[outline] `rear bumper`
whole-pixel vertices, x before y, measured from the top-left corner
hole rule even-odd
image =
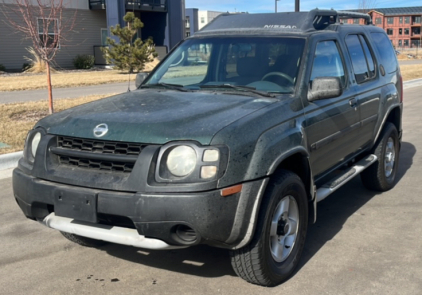
[[[194,193],[165,193],[159,194],[129,193],[78,187],[39,179],[28,175],[16,168],[13,173],[13,187],[15,197],[24,214],[29,218],[41,221],[45,225],[59,230],[97,239],[151,249],[167,249],[173,246],[182,247],[203,243],[225,248],[236,248],[244,245],[251,239],[263,190],[267,181],[265,179],[244,183],[241,192],[225,197],[221,196],[220,190]],[[81,196],[86,195],[95,196],[95,213],[98,218],[98,222],[82,222],[54,214],[57,196],[64,192],[71,192],[70,196]],[[176,231],[179,226],[186,226],[194,230],[197,238],[192,241],[181,240]],[[113,238],[105,234],[104,226],[108,228],[119,228],[119,238]],[[123,243],[120,234],[128,232],[128,237],[132,237],[128,243]]]

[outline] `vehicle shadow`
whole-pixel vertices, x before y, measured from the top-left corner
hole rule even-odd
[[[215,248],[203,245],[185,249],[164,251],[145,250],[121,245],[109,244],[100,249],[115,257],[151,267],[163,269],[186,274],[204,277],[220,277],[228,275],[232,276],[236,276],[231,266],[228,250]],[[318,204],[318,212],[317,223],[309,226],[307,239],[302,257],[295,274],[329,241],[333,239],[342,229],[347,219],[379,193],[365,189],[361,182],[359,176],[358,176],[336,192],[326,200]],[[400,160],[397,177],[397,181],[400,181],[412,165],[416,149],[411,143],[403,142],[400,154]]]
[[[317,222],[309,226],[307,238],[303,254],[296,273],[328,242],[334,238],[342,229],[347,219],[362,207],[375,196],[381,194],[381,192],[377,192],[366,189],[358,176],[323,201],[318,203]],[[401,147],[399,163],[396,178],[396,184],[401,180],[413,163],[413,158],[416,152],[415,146],[407,142],[403,142]]]
[[[228,275],[232,276],[236,276],[231,266],[229,254],[228,250],[201,245],[189,248],[183,249],[161,251],[159,250],[147,250],[121,245],[110,244],[100,248],[111,255],[118,258],[137,263],[151,267],[163,269],[176,272],[203,277],[220,277]]]

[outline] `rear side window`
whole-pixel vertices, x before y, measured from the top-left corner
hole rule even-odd
[[[356,81],[358,83],[362,83],[366,81],[375,77],[375,69],[373,59],[365,40],[363,36],[357,35],[350,35],[346,37],[346,44],[351,58]]]
[[[397,60],[391,42],[387,36],[383,33],[371,33],[372,38],[374,42],[374,44],[377,49],[381,59],[380,62],[384,67],[386,72],[388,73],[392,73],[396,71],[397,71],[398,67]]]

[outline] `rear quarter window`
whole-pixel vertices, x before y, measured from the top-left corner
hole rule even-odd
[[[383,66],[384,67],[386,72],[388,73],[392,73],[396,71],[397,71],[398,67],[397,60],[395,53],[390,40],[389,39],[386,34],[382,33],[375,33],[374,31],[371,35],[374,42],[374,46],[376,47],[380,57],[380,62]]]

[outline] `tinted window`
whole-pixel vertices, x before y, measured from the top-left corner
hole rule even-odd
[[[380,62],[384,67],[387,73],[391,73],[396,71],[398,67],[397,62],[396,56],[390,41],[388,37],[385,34],[381,33],[371,33],[372,38],[374,41],[374,45],[377,49],[380,57],[381,58]]]
[[[369,77],[371,78],[375,76],[375,66],[372,54],[370,50],[366,40],[363,36],[359,36],[362,46],[363,46],[365,55],[368,63],[369,71]]]
[[[317,46],[314,58],[312,72],[310,81],[313,81],[317,77],[336,77],[340,78],[343,87],[345,83],[345,77],[343,65],[341,57],[335,42],[333,41],[324,41],[318,43]]]
[[[346,43],[352,62],[354,72],[357,83],[361,83],[367,80],[371,76],[368,70],[368,67],[364,52],[360,41],[359,40],[358,35],[350,35],[346,37]]]

